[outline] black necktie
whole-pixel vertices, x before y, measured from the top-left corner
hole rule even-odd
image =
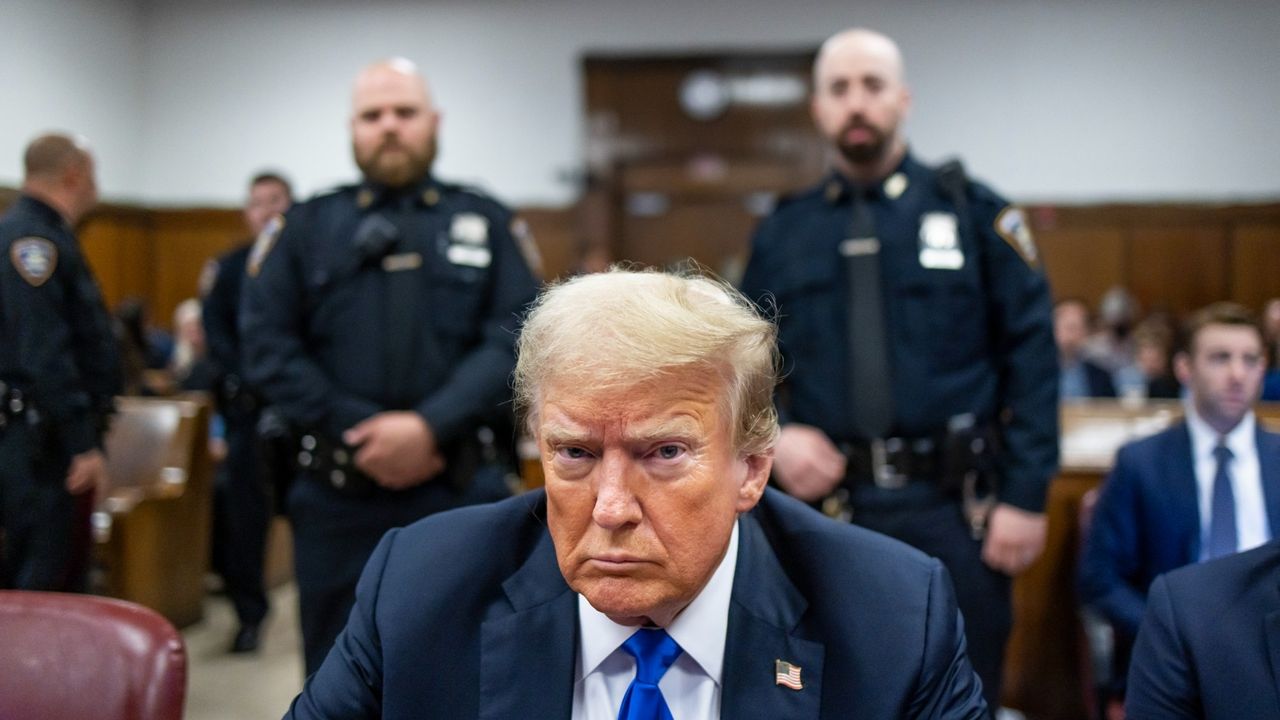
[[[400,409],[418,400],[413,389],[421,385],[421,379],[414,376],[422,371],[419,362],[422,327],[427,310],[422,281],[422,271],[417,268],[388,268],[384,263],[383,271],[386,284],[385,309],[386,325],[386,365],[387,399]],[[413,217],[417,210],[415,194],[405,193],[391,211],[401,235],[393,251],[402,254],[415,249],[414,238],[404,237],[404,229],[413,227]]]
[[[849,374],[851,425],[856,435],[864,439],[885,438],[893,423],[893,407],[887,343],[881,286],[880,243],[875,230],[873,212],[862,190],[855,188],[849,237],[840,248],[845,257],[848,276],[848,312]]]
[[[1233,457],[1233,452],[1222,443],[1214,448],[1213,454],[1217,462],[1212,494],[1207,557],[1211,559],[1236,553],[1238,544],[1235,511],[1235,505],[1231,479],[1230,467]]]

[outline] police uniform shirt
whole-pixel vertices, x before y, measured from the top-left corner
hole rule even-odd
[[[938,172],[907,155],[896,170],[869,191],[877,236],[894,409],[893,435],[911,438],[937,436],[955,417],[969,415],[979,424],[1001,422],[1001,500],[1034,512],[1043,509],[1045,485],[1056,468],[1058,368],[1051,322],[1051,302],[1047,283],[1021,213],[981,183],[968,182],[964,201],[968,208],[956,208],[955,195],[941,184]],[[837,442],[856,439],[850,427],[848,364],[847,275],[840,247],[849,235],[853,186],[837,172],[815,188],[784,200],[758,228],[742,286],[746,295],[766,307],[776,301],[785,376],[780,405],[781,420],[815,425]]]
[[[266,229],[250,254],[240,316],[245,374],[292,422],[336,436],[362,420],[383,410],[412,409],[425,416],[440,444],[452,442],[507,398],[517,319],[536,293],[537,282],[521,248],[520,230],[508,209],[480,193],[427,178],[418,185],[393,191],[370,184],[345,187],[296,206]],[[389,368],[410,368],[401,380],[393,380]]]
[[[0,381],[19,389],[57,432],[60,451],[68,456],[88,451],[100,443],[98,416],[109,411],[114,395],[121,390],[120,363],[115,337],[98,287],[83,258],[73,232],[56,210],[34,197],[22,195],[0,221],[0,316]]]

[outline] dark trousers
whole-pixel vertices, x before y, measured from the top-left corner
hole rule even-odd
[[[88,567],[88,513],[82,507],[87,500],[80,502],[65,489],[65,478],[70,462],[69,458],[41,446],[31,429],[19,420],[0,430],[0,574],[0,588],[81,592],[85,590]]]
[[[959,500],[943,494],[930,484],[913,483],[901,490],[882,490],[869,485],[859,485],[853,495],[854,523],[903,541],[940,560],[951,575],[956,591],[958,605],[963,615],[968,656],[984,687],[984,696],[993,713],[999,705],[1005,646],[1010,633],[1012,621],[1010,578],[986,565],[981,558],[982,542],[974,539],[963,516]]]
[[[271,517],[270,495],[255,437],[255,417],[227,418],[227,455],[219,469],[215,484],[214,503],[214,567],[223,578],[227,594],[242,625],[259,624],[269,611],[264,582],[264,563],[267,535]]]
[[[382,536],[391,529],[404,526],[433,513],[458,506],[499,500],[508,494],[501,472],[494,468],[483,468],[463,492],[458,491],[443,477],[405,491],[394,492],[376,489],[368,497],[354,497],[341,494],[316,478],[301,474],[294,482],[289,492],[288,505],[294,540],[295,571],[299,595],[299,611],[304,647],[305,672],[309,676],[320,667],[346,623],[355,601],[355,588],[365,564]]]

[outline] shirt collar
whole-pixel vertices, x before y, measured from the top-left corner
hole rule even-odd
[[[1213,450],[1217,446],[1220,436],[1196,411],[1192,400],[1189,396],[1185,403],[1185,412],[1187,424],[1191,437],[1195,458],[1212,457]],[[1235,427],[1224,436],[1224,443],[1232,452],[1237,458],[1250,453],[1255,436],[1255,413],[1250,409]]]
[[[723,558],[705,587],[665,630],[717,685],[721,685],[729,606],[737,562],[739,530],[735,523]],[[577,681],[592,673],[636,631],[636,627],[617,624],[590,605],[583,596],[578,595],[579,636]]]
[[[853,196],[854,192],[860,191],[865,198],[872,200],[884,197],[894,200],[901,196],[911,182],[916,181],[918,163],[915,162],[908,149],[896,167],[882,178],[866,186],[859,185],[835,168],[831,169],[822,185],[824,198],[831,204],[837,204]]]
[[[429,172],[420,181],[398,188],[390,188],[365,178],[356,189],[356,202],[358,207],[363,210],[386,204],[393,204],[400,199],[412,199],[408,201],[428,208],[436,205],[440,199],[440,185]]]
[[[70,225],[67,221],[54,207],[43,200],[31,195],[23,193],[19,198],[18,202],[23,203],[33,212],[43,215],[47,221],[54,223],[65,229],[70,230]]]

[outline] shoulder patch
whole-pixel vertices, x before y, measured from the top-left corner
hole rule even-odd
[[[1030,227],[1022,210],[1013,206],[1007,206],[997,216],[994,223],[994,229],[1022,258],[1032,269],[1039,269],[1040,260]]]
[[[257,237],[251,250],[247,263],[247,273],[249,277],[256,277],[260,271],[262,264],[274,246],[285,224],[284,215],[277,215],[269,221]]]
[[[10,247],[10,258],[19,275],[29,284],[34,287],[40,287],[51,277],[57,265],[58,253],[56,245],[51,241],[45,238],[31,236],[21,238],[13,242]]]
[[[518,249],[534,277],[540,280],[544,279],[544,272],[541,255],[532,232],[524,219],[516,218],[511,221],[510,231]]]

